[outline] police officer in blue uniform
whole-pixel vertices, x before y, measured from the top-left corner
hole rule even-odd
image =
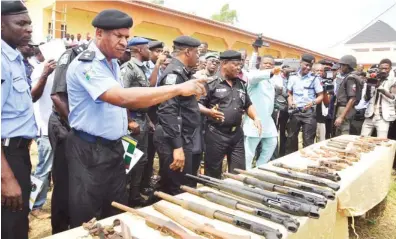
[[[199,96],[205,92],[203,84],[205,80],[194,80],[180,85],[151,88],[152,87],[140,87],[124,88],[120,76],[120,70],[117,60],[125,51],[130,28],[133,22],[131,17],[120,11],[112,9],[102,11],[93,19],[92,24],[96,29],[94,42],[89,45],[88,49],[75,58],[68,68],[66,78],[70,112],[68,118],[72,131],[67,135],[66,150],[66,156],[69,168],[69,209],[72,228],[78,226],[94,217],[101,218],[110,216],[120,212],[111,207],[111,202],[116,201],[127,204],[127,197],[125,169],[123,159],[124,152],[121,137],[127,134],[127,112],[125,108],[132,109],[148,107],[179,95],[195,95]]]
[[[317,125],[316,118],[315,107],[323,101],[323,89],[320,77],[311,73],[311,68],[315,61],[315,58],[309,54],[304,54],[302,57],[299,71],[297,73],[291,74],[289,78],[288,91],[289,96],[288,101],[290,112],[289,120],[287,124],[287,131],[286,154],[292,153],[298,150],[298,136],[301,127],[303,134],[303,147],[306,147],[314,143]]]
[[[29,148],[31,142],[37,135],[37,129],[33,109],[33,104],[22,56],[20,52],[16,50],[17,46],[26,46],[31,39],[32,30],[30,17],[24,4],[20,1],[1,1],[1,23],[2,27],[1,34],[1,58],[1,159],[1,201],[2,205],[1,212],[1,238],[10,239],[27,239],[29,226],[28,216],[29,212],[29,198],[31,190],[31,184],[30,180],[31,166]]]
[[[161,191],[174,195],[181,193],[180,186],[186,184],[193,186],[190,181],[185,178],[184,173],[192,174],[192,153],[193,145],[200,142],[193,142],[193,134],[198,133],[198,127],[200,123],[200,113],[197,100],[195,96],[177,96],[159,105],[157,113],[158,117],[158,122],[154,136],[154,142],[157,148],[160,161],[160,169],[159,173],[161,177],[160,184]],[[159,86],[170,85],[179,85],[185,82],[189,82],[192,76],[190,69],[196,66],[198,59],[198,46],[201,44],[199,40],[186,36],[182,36],[174,39],[175,56],[164,72],[159,81]]]

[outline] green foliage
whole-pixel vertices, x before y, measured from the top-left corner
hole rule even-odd
[[[225,4],[220,10],[221,11],[217,14],[213,14],[211,17],[212,20],[214,20],[226,23],[233,24],[237,22],[238,21],[237,16],[237,11],[235,10],[231,10],[229,4]]]

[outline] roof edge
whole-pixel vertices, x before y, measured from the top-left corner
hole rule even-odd
[[[123,2],[137,6],[146,8],[174,15],[180,17],[185,18],[203,23],[209,25],[229,30],[240,34],[247,35],[250,37],[257,38],[257,33],[250,32],[230,25],[209,19],[201,17],[180,11],[172,9],[159,5],[139,0],[117,0]],[[317,52],[301,47],[288,43],[284,42],[271,38],[263,36],[263,40],[270,43],[274,43],[308,53],[318,55],[321,57],[332,60],[339,60],[335,58],[321,53]]]

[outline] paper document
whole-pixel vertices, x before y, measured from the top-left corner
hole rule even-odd
[[[41,191],[43,186],[43,182],[35,177],[31,175],[31,190],[29,202],[29,206],[32,211],[32,209],[38,195]]]
[[[64,43],[61,39],[54,39],[54,40],[39,46],[39,48],[44,57],[46,61],[53,59],[53,60],[57,61],[66,50]]]
[[[125,151],[124,156],[124,160],[126,172],[127,175],[132,168],[133,168],[143,155],[142,151],[136,148],[137,142],[138,141],[128,135],[123,137],[122,138],[122,143]]]

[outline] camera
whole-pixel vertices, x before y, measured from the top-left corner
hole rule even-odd
[[[258,34],[257,38],[253,44],[252,45],[256,47],[260,48],[264,46],[265,47],[269,47],[269,43],[265,42],[264,42],[262,38],[263,38],[262,34]]]
[[[378,79],[379,73],[380,73],[378,68],[371,68],[367,71],[366,78],[367,76],[367,80],[366,82],[368,87],[370,86],[374,86],[374,87],[376,86],[379,79],[379,77]]]
[[[322,77],[322,81],[321,81],[324,91],[329,94],[334,94],[334,87],[333,80],[334,74],[332,70],[331,71],[331,67],[325,66],[324,70],[324,74]]]

